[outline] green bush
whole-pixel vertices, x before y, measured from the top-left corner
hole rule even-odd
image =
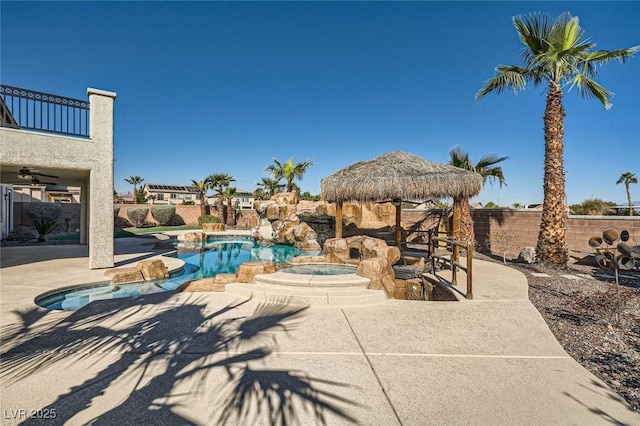
[[[12,230],[8,235],[6,239],[10,241],[14,241],[25,242],[30,240],[35,237],[32,230],[27,227],[17,227]]]
[[[37,202],[24,203],[23,210],[26,216],[32,221],[36,220],[43,221],[47,221],[56,220],[60,215],[62,210],[61,205],[57,203]]]
[[[114,217],[118,217],[119,216],[120,206],[115,206],[114,204]]]
[[[131,207],[126,209],[126,213],[127,217],[134,227],[139,228],[144,227],[149,210],[149,207]]]
[[[151,213],[153,218],[157,221],[160,226],[166,226],[171,224],[175,216],[176,208],[172,205],[153,205],[151,208]]]
[[[198,217],[198,224],[200,227],[204,223],[221,223],[222,221],[220,217],[213,215],[206,215]]]

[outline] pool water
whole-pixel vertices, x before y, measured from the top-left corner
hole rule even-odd
[[[178,251],[177,257],[185,262],[184,269],[164,280],[116,285],[108,283],[78,286],[46,293],[36,298],[36,304],[47,309],[60,310],[76,310],[95,300],[99,300],[137,296],[175,290],[186,281],[195,279],[211,277],[223,273],[235,273],[239,265],[248,261],[263,260],[278,263],[286,263],[289,258],[305,254],[305,252],[290,246],[276,245],[260,245],[250,238],[234,237],[220,237],[201,243],[178,243],[177,247]]]
[[[355,266],[338,264],[297,264],[293,266],[281,269],[280,271],[285,273],[315,275],[332,275],[355,274],[357,269]]]

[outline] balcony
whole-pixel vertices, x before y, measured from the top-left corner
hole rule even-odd
[[[10,128],[85,138],[89,138],[90,103],[86,100],[75,99],[1,84],[0,89],[0,126]]]

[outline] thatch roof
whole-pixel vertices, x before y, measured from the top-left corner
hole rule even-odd
[[[393,151],[370,160],[355,163],[321,180],[321,195],[324,200],[329,202],[346,201],[369,201],[378,202],[393,199],[402,199],[407,200],[446,196],[457,197],[470,197],[479,193],[482,187],[482,178],[479,174],[448,165],[431,162],[413,154],[401,151]]]

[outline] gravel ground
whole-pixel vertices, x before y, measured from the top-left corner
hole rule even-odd
[[[529,287],[529,299],[541,314],[558,341],[575,360],[614,389],[636,410],[640,410],[640,271],[620,271],[619,286],[615,282],[612,271],[584,265],[571,265],[564,269],[549,265],[508,263],[509,266],[519,270],[526,275]],[[589,278],[577,279],[564,278],[562,274],[586,274]],[[551,277],[536,277],[530,273],[546,273]]]

